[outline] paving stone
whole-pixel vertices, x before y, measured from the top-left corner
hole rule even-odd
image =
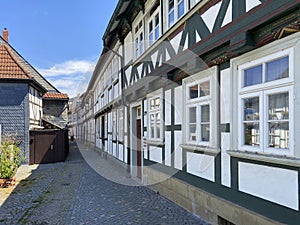
[[[138,186],[137,182],[127,177],[125,172],[117,165],[101,156],[84,145],[70,142],[70,153],[65,163],[60,163],[39,165],[35,170],[32,170],[30,175],[21,180],[0,208],[0,224],[60,224],[74,225],[83,224],[99,224],[103,225],[136,224],[169,224],[187,224],[191,225],[195,224],[207,224],[200,218],[195,216],[167,199],[144,186]],[[112,180],[107,179],[110,175],[111,172]],[[19,169],[26,171],[24,166]],[[84,159],[89,159],[87,163]],[[105,173],[105,176],[99,175]]]

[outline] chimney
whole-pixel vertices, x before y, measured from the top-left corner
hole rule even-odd
[[[4,28],[2,32],[2,36],[5,41],[8,42],[9,38],[8,40],[8,32],[7,28]]]

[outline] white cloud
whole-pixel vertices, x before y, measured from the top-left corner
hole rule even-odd
[[[91,76],[93,72],[96,62],[90,61],[83,61],[85,60],[78,61],[74,60],[70,60],[59,64],[57,64],[48,69],[38,69],[39,73],[43,76],[54,86],[62,93],[67,93],[69,97],[74,97],[79,94],[85,92]]]
[[[39,72],[44,76],[49,78],[50,77],[54,77],[64,75],[82,74],[87,73],[92,73],[94,69],[96,63],[91,61],[77,60],[72,60],[57,64],[50,68],[46,69],[38,69]]]
[[[51,84],[55,86],[59,91],[63,93],[67,93],[69,97],[74,97],[85,92],[88,84],[89,80],[85,79],[78,80],[66,79],[56,79],[52,80],[53,79],[49,80]]]

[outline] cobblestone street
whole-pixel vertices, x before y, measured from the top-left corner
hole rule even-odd
[[[80,151],[75,143],[70,143],[70,153],[65,163],[46,164],[36,167],[28,177],[22,180],[18,184],[9,196],[3,203],[0,210],[0,224],[34,224],[38,225],[49,224],[128,224],[207,224],[199,218],[191,214],[182,208],[146,187],[135,185],[125,185],[117,183],[107,179],[100,175],[102,171],[110,171],[112,178],[118,179],[122,179],[122,183],[130,183],[135,182],[124,174],[117,164],[112,164],[110,160],[104,159],[100,154],[88,149],[84,145],[79,145]],[[95,162],[88,160],[89,164],[83,159],[93,158]],[[26,165],[20,168],[25,171]],[[5,189],[0,190],[2,196]],[[96,168],[97,172],[91,168]],[[21,174],[22,170],[17,172]]]

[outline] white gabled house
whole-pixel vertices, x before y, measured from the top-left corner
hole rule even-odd
[[[120,0],[114,12],[103,37],[104,47],[87,90],[78,109],[77,138],[95,146],[128,166],[132,177],[137,177],[177,203],[213,224],[273,224],[277,223],[298,224],[300,220],[300,126],[298,119],[300,112],[300,67],[298,63],[300,59],[300,2],[295,0],[158,0],[130,1]]]

